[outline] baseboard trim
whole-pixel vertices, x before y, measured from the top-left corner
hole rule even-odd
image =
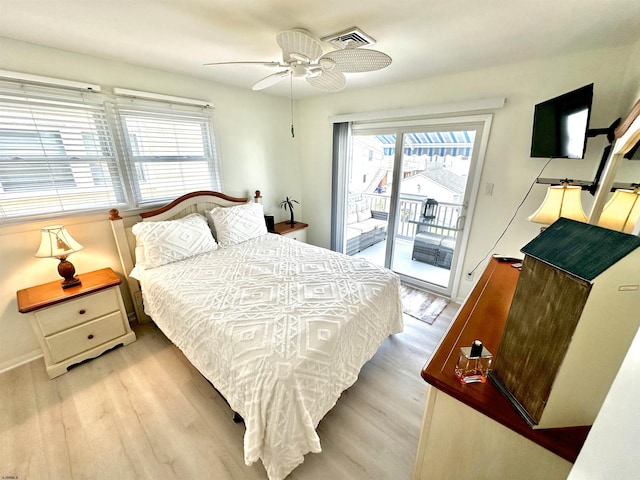
[[[42,351],[39,349],[22,355],[16,358],[4,362],[0,364],[0,374],[18,367],[43,357]]]

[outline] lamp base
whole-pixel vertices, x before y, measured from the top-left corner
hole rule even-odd
[[[62,289],[66,289],[74,286],[81,285],[81,281],[78,277],[74,277],[70,279],[66,279],[61,282]]]
[[[65,289],[75,286],[80,285],[81,283],[80,279],[75,276],[75,269],[72,263],[66,260],[66,257],[60,257],[60,262],[58,265],[58,272],[64,279],[61,283],[62,288]]]

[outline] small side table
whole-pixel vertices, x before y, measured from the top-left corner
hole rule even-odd
[[[299,241],[305,243],[306,243],[306,231],[308,224],[300,222],[296,222],[296,223],[292,225],[286,222],[280,222],[275,224],[273,233],[279,234]]]
[[[110,267],[78,275],[81,281],[80,285],[63,290],[59,280],[17,291],[18,308],[21,313],[30,314],[31,323],[43,351],[47,372],[50,378],[54,378],[65,373],[70,366],[95,357],[116,346],[129,344],[136,340],[135,333],[131,330],[119,287],[121,280]]]

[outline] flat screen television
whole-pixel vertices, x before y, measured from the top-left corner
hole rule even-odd
[[[593,96],[593,83],[539,104],[535,106],[531,150],[531,157],[558,158],[574,158],[579,159],[584,158]]]

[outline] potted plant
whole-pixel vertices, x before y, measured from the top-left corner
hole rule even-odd
[[[294,210],[293,203],[295,203],[299,204],[299,202],[287,196],[281,203],[280,201],[280,207],[290,211],[290,221],[284,223],[286,223],[292,225],[296,223],[294,220]]]

